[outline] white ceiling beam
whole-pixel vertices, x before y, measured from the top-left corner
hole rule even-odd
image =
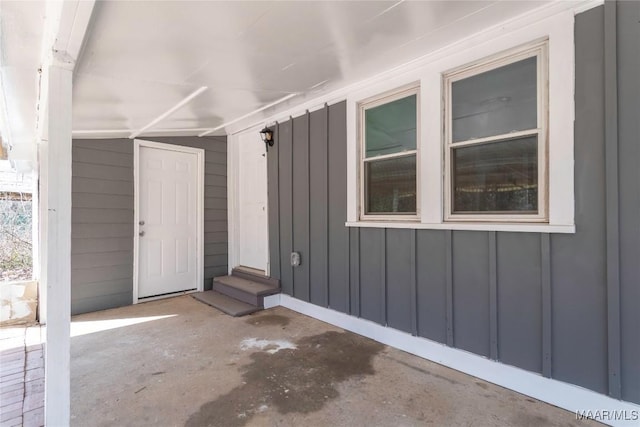
[[[366,21],[367,23],[372,21],[381,16],[387,13],[401,4],[406,0],[400,0],[398,1],[389,7],[385,9],[371,18]]]
[[[208,130],[198,135],[198,137],[202,137],[225,127],[231,125],[247,118],[255,114],[265,110],[288,100],[298,95],[298,93],[292,93],[262,107],[235,119],[231,121],[223,123],[223,124],[214,128]]]
[[[205,86],[203,86],[193,92],[181,101],[171,108],[153,120],[148,124],[140,129],[132,133],[129,137],[131,139],[135,138],[154,126],[181,108],[201,94],[209,88]]]
[[[127,128],[125,129],[81,129],[73,130],[72,133],[75,136],[89,136],[93,135],[114,134],[129,134],[133,132],[137,132],[136,129]],[[166,133],[177,132],[181,133],[190,132],[195,135],[200,132],[207,131],[211,128],[208,127],[202,127],[198,128],[155,128],[146,133]]]
[[[72,58],[75,62],[79,57],[91,18],[95,1],[85,1],[83,0],[70,5],[70,12],[62,14],[62,19],[60,23],[60,31],[54,45],[54,50],[66,52],[67,55]]]
[[[122,133],[127,134],[132,133],[133,129],[92,129],[88,130],[73,130],[71,134],[75,136],[78,135],[85,135],[106,134],[120,134]]]
[[[37,140],[47,139],[48,95],[48,75],[46,71],[50,65],[54,65],[69,69],[74,70],[88,31],[96,0],[47,0],[41,58],[41,78],[37,103],[37,116],[35,134]]]

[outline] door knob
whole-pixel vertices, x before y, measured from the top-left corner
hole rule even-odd
[[[139,221],[139,225],[141,226],[145,224],[145,221]]]
[[[140,231],[139,234],[140,238],[141,237],[145,235],[145,232],[144,231]]]

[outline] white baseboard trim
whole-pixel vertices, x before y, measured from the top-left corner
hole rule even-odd
[[[281,294],[274,294],[276,295],[271,295],[264,297],[263,302],[264,309],[268,309],[282,305],[280,304],[281,298]]]
[[[575,385],[543,377],[538,374],[490,360],[474,354],[423,338],[414,336],[392,328],[382,326],[373,322],[299,300],[285,294],[278,294],[264,298],[265,309],[275,307],[279,305],[303,314],[437,363],[537,399],[572,412],[591,413],[600,422],[614,426],[637,426],[640,419],[640,405],[618,400]]]

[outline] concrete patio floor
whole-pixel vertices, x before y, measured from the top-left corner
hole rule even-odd
[[[281,307],[240,318],[232,318],[187,296],[183,296],[111,310],[75,316],[72,323],[71,400],[72,426],[241,426],[245,425],[312,426],[411,426],[415,425],[514,426],[592,425],[575,419],[574,414],[359,336]]]

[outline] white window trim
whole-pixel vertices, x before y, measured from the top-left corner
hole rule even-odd
[[[420,143],[420,94],[419,83],[413,83],[384,93],[377,96],[371,97],[358,103],[358,168],[359,182],[358,191],[359,197],[358,199],[359,203],[358,207],[360,220],[367,221],[419,221],[420,215],[420,163],[419,159]],[[416,214],[367,214],[365,210],[366,201],[364,163],[369,162],[393,158],[410,156],[415,154],[416,160]],[[365,124],[364,115],[367,110],[379,106],[407,97],[412,95],[416,95],[416,149],[404,152],[395,153],[388,155],[378,156],[367,159],[364,154],[366,152],[365,143]]]
[[[512,222],[521,223],[548,222],[547,183],[548,178],[547,171],[547,89],[548,85],[547,50],[547,40],[542,40],[500,54],[494,57],[489,57],[477,64],[468,64],[459,69],[443,74],[443,91],[445,95],[443,108],[444,144],[444,181],[443,185],[444,203],[444,217],[446,222],[501,222],[508,223]],[[452,162],[451,155],[454,147],[458,148],[471,145],[477,145],[486,141],[504,141],[514,138],[533,135],[537,136],[538,170],[538,213],[534,214],[508,213],[484,213],[480,212],[466,213],[453,213],[453,179],[451,167]],[[452,98],[451,89],[452,83],[532,57],[537,57],[537,121],[536,128],[513,133],[473,139],[454,143],[451,136],[452,116]]]
[[[574,54],[574,10],[565,10],[543,19],[531,22],[527,25],[507,26],[495,30],[490,37],[480,37],[478,42],[471,37],[466,43],[456,43],[438,52],[430,62],[423,63],[418,67],[412,62],[396,69],[365,87],[360,87],[347,94],[347,226],[362,227],[467,230],[575,233],[574,210]],[[533,43],[543,39],[548,40],[548,102],[547,201],[547,221],[543,223],[519,222],[445,222],[444,173],[444,154],[442,112],[443,92],[442,75],[450,70],[488,58],[521,46]],[[363,221],[359,219],[358,167],[358,103],[371,97],[416,81],[420,82],[420,124],[418,162],[420,170],[419,203],[420,218],[413,221]]]

